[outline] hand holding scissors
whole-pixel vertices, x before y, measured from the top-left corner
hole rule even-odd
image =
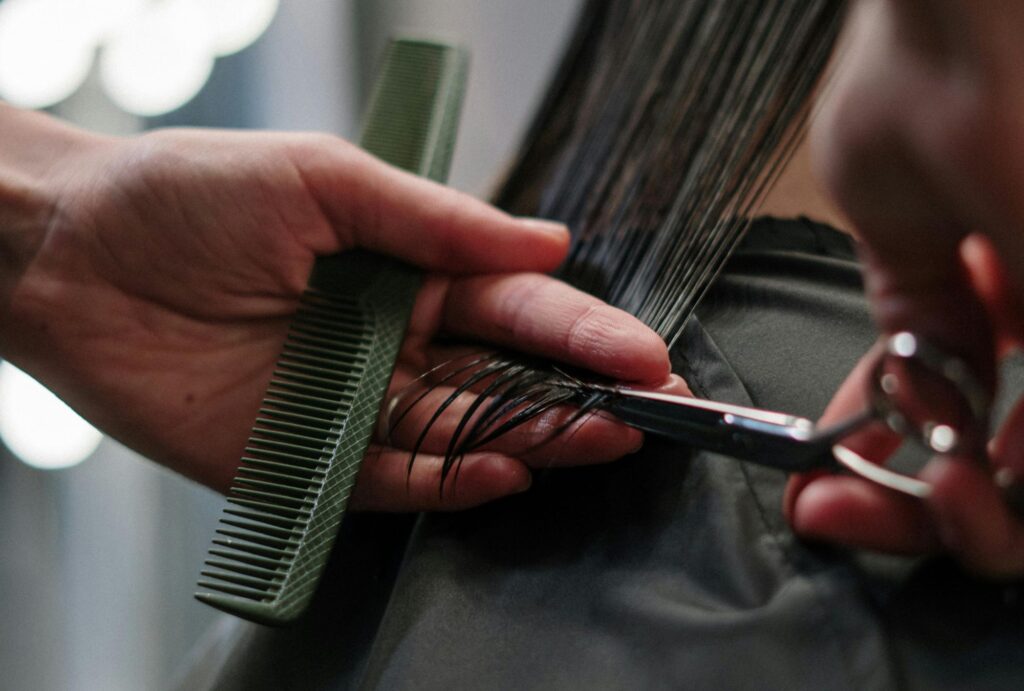
[[[680,396],[620,387],[608,387],[613,396],[605,408],[627,423],[652,434],[788,472],[809,473],[805,478],[836,474],[831,480],[847,488],[858,488],[877,498],[877,511],[859,517],[863,522],[845,524],[848,519],[837,513],[839,531],[846,525],[853,529],[851,543],[868,524],[870,533],[891,541],[881,546],[896,551],[914,551],[920,544],[903,545],[904,532],[889,532],[891,515],[908,516],[923,509],[937,491],[929,478],[935,471],[926,466],[918,478],[884,465],[903,439],[913,440],[927,455],[936,454],[954,464],[952,473],[964,471],[991,476],[1007,520],[1024,519],[1024,484],[1008,467],[993,467],[987,455],[990,391],[965,362],[907,331],[884,339],[862,362],[854,379],[863,383],[859,408],[838,418],[834,411],[821,423],[786,414]],[[786,505],[792,516],[797,493],[792,491]],[[912,535],[912,539],[933,541],[925,535]],[[878,541],[866,541],[863,546],[878,547]]]
[[[1019,36],[1024,24],[1024,3],[935,2],[854,2],[847,26],[844,51],[812,125],[810,153],[819,179],[859,239],[866,288],[875,321],[883,333],[914,331],[964,358],[984,382],[993,381],[997,360],[1010,347],[1024,346],[1024,164],[1021,114],[1024,110],[1024,82],[1019,78],[1024,48]],[[802,478],[791,485],[786,509],[798,533],[880,549],[912,552],[946,549],[973,570],[992,575],[1024,575],[1024,524],[1008,511],[999,483],[984,465],[941,454],[923,472],[932,489],[926,502],[912,502],[847,477]],[[994,467],[1024,472],[1024,405],[1019,401],[994,435],[988,454]],[[862,407],[872,365],[866,363],[842,389],[824,417],[826,423]],[[849,447],[865,456],[885,456],[896,435],[876,426],[848,440]]]

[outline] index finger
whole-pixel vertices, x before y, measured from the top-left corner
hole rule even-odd
[[[530,270],[543,271],[553,270],[563,259],[569,243],[569,232],[562,223],[514,217],[472,196],[389,165],[341,139],[318,137],[307,144],[296,144],[298,155],[291,157],[302,180],[318,202],[329,223],[311,226],[305,232],[311,250],[322,255],[358,246],[402,259],[423,268],[454,273],[476,273]]]
[[[897,493],[859,477],[818,473],[793,476],[787,485],[784,503],[784,510],[795,531],[805,538],[830,540],[858,547],[901,553],[927,552],[936,546],[937,538],[925,506],[914,498]],[[835,423],[863,411],[869,404],[869,381],[873,374],[876,352],[872,350],[863,357],[840,388],[822,416],[821,424]],[[868,426],[843,440],[843,444],[866,459],[886,459],[899,445],[902,439],[881,422]]]
[[[510,275],[469,277],[452,281],[443,310],[442,328],[456,335],[480,339],[585,368],[616,379],[651,384],[662,384],[671,373],[667,346],[659,336],[636,318],[558,280],[539,274],[514,274]]]

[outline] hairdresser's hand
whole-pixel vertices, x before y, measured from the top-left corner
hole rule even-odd
[[[548,271],[560,263],[567,246],[567,231],[557,224],[515,219],[471,197],[390,168],[339,139],[321,135],[265,134],[169,130],[129,139],[98,138],[5,108],[0,115],[51,134],[54,149],[37,137],[33,159],[0,154],[0,174],[7,163],[5,220],[20,206],[20,223],[8,223],[2,245],[12,270],[5,270],[0,344],[4,355],[34,374],[100,428],[149,457],[220,490],[228,486],[315,256],[358,246],[401,257],[431,271],[420,293],[396,378],[407,382],[433,360],[430,342],[438,332],[481,339],[570,362],[620,378],[657,384],[669,375],[664,343],[634,319],[547,277],[518,271]],[[529,483],[528,463],[605,461],[633,451],[641,442],[640,434],[602,420],[570,439],[519,460],[513,439],[467,458],[454,488],[439,500],[436,447],[421,455],[407,485],[408,452],[374,445],[364,465],[354,499],[355,507],[395,510],[465,507],[524,489]]]
[[[862,240],[867,290],[881,331],[913,330],[968,360],[991,387],[998,358],[1006,347],[1024,344],[1024,85],[1020,70],[1024,62],[1024,4],[963,1],[869,0],[855,11],[850,44],[813,135],[819,171]],[[789,488],[786,507],[798,534],[893,552],[921,553],[942,550],[956,555],[968,568],[994,576],[1024,573],[1024,522],[1009,513],[992,478],[994,468],[1024,478],[1024,408],[1019,403],[991,444],[991,468],[966,459],[936,458],[922,473],[935,490],[923,503],[848,477],[796,478]],[[835,419],[864,406],[867,373],[862,365],[834,399],[826,417]],[[884,458],[895,444],[892,434],[876,428],[850,444],[867,457]]]

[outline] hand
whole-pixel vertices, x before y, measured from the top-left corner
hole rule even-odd
[[[99,138],[33,118],[31,127],[56,128],[48,138],[34,137],[39,155],[22,163],[6,198],[45,201],[24,218],[46,219],[30,242],[7,240],[18,270],[8,272],[2,342],[3,354],[30,371],[104,431],[151,458],[221,491],[228,487],[315,256],[359,246],[400,257],[430,271],[418,298],[393,385],[412,379],[437,357],[429,343],[438,332],[481,339],[586,367],[617,378],[656,384],[667,378],[669,367],[665,344],[635,319],[548,277],[524,271],[550,271],[561,261],[569,240],[564,226],[516,219],[470,197],[387,166],[340,139],[323,135],[165,131],[128,139]],[[517,459],[514,438],[467,457],[454,487],[439,498],[437,444],[420,455],[407,485],[408,451],[375,444],[367,455],[353,499],[353,508],[408,510],[465,507],[526,488],[530,476],[527,463],[607,461],[637,448],[641,434],[607,421],[596,421],[568,439]],[[555,422],[550,415],[531,431],[535,436]],[[28,114],[0,110],[24,125]],[[39,141],[60,142],[59,152]]]
[[[994,388],[996,364],[1005,349],[1024,344],[1024,250],[1022,189],[1024,185],[1024,84],[1018,79],[1024,48],[1018,37],[1024,25],[1024,6],[1012,3],[909,0],[870,0],[860,3],[851,19],[849,43],[811,136],[820,175],[860,237],[867,292],[882,332],[915,331],[969,362],[987,385]],[[1024,406],[1018,404],[992,442],[989,468],[967,459],[937,458],[922,473],[934,490],[926,503],[900,496],[853,477],[807,476],[791,481],[785,507],[798,534],[893,552],[919,553],[942,549],[956,555],[969,568],[995,577],[1024,573],[1024,524],[1009,512],[993,480],[994,468],[1024,479]],[[831,421],[864,407],[867,371],[862,363],[847,380],[824,416]],[[893,434],[876,428],[851,441],[851,447],[869,458],[884,459],[896,442]]]

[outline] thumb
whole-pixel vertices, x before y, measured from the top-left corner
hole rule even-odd
[[[562,261],[568,246],[569,235],[565,225],[545,220],[515,218],[471,196],[391,166],[341,139],[328,138],[326,143],[318,139],[318,146],[292,157],[301,177],[329,221],[329,228],[314,230],[308,246],[318,253],[330,253],[357,246],[396,257],[430,270],[459,273],[527,271],[551,271]]]
[[[911,331],[934,343],[950,354],[963,358],[990,393],[995,387],[995,353],[994,332],[989,313],[973,282],[960,250],[963,234],[952,228],[937,227],[928,231],[916,231],[905,226],[900,229],[889,227],[887,232],[875,227],[863,232],[864,244],[860,249],[865,273],[865,286],[877,323],[883,333]]]
[[[952,128],[948,112],[940,119],[929,108],[946,84],[943,70],[927,71],[921,65],[931,65],[923,58],[896,75],[889,64],[895,51],[906,48],[885,43],[896,39],[864,22],[856,24],[850,56],[829,89],[811,131],[811,151],[816,173],[856,232],[865,275],[865,285],[876,321],[883,332],[913,331],[972,364],[981,380],[991,385],[994,367],[990,324],[961,259],[960,245],[975,222],[962,203],[963,190],[944,173],[949,163],[933,161],[934,134]]]
[[[991,324],[983,303],[975,289],[960,250],[968,229],[940,185],[906,143],[892,134],[871,139],[858,132],[841,136],[834,134],[819,147],[822,175],[833,197],[856,230],[866,290],[876,323],[883,333],[914,332],[973,366],[976,376],[991,389],[994,383],[994,350]]]

